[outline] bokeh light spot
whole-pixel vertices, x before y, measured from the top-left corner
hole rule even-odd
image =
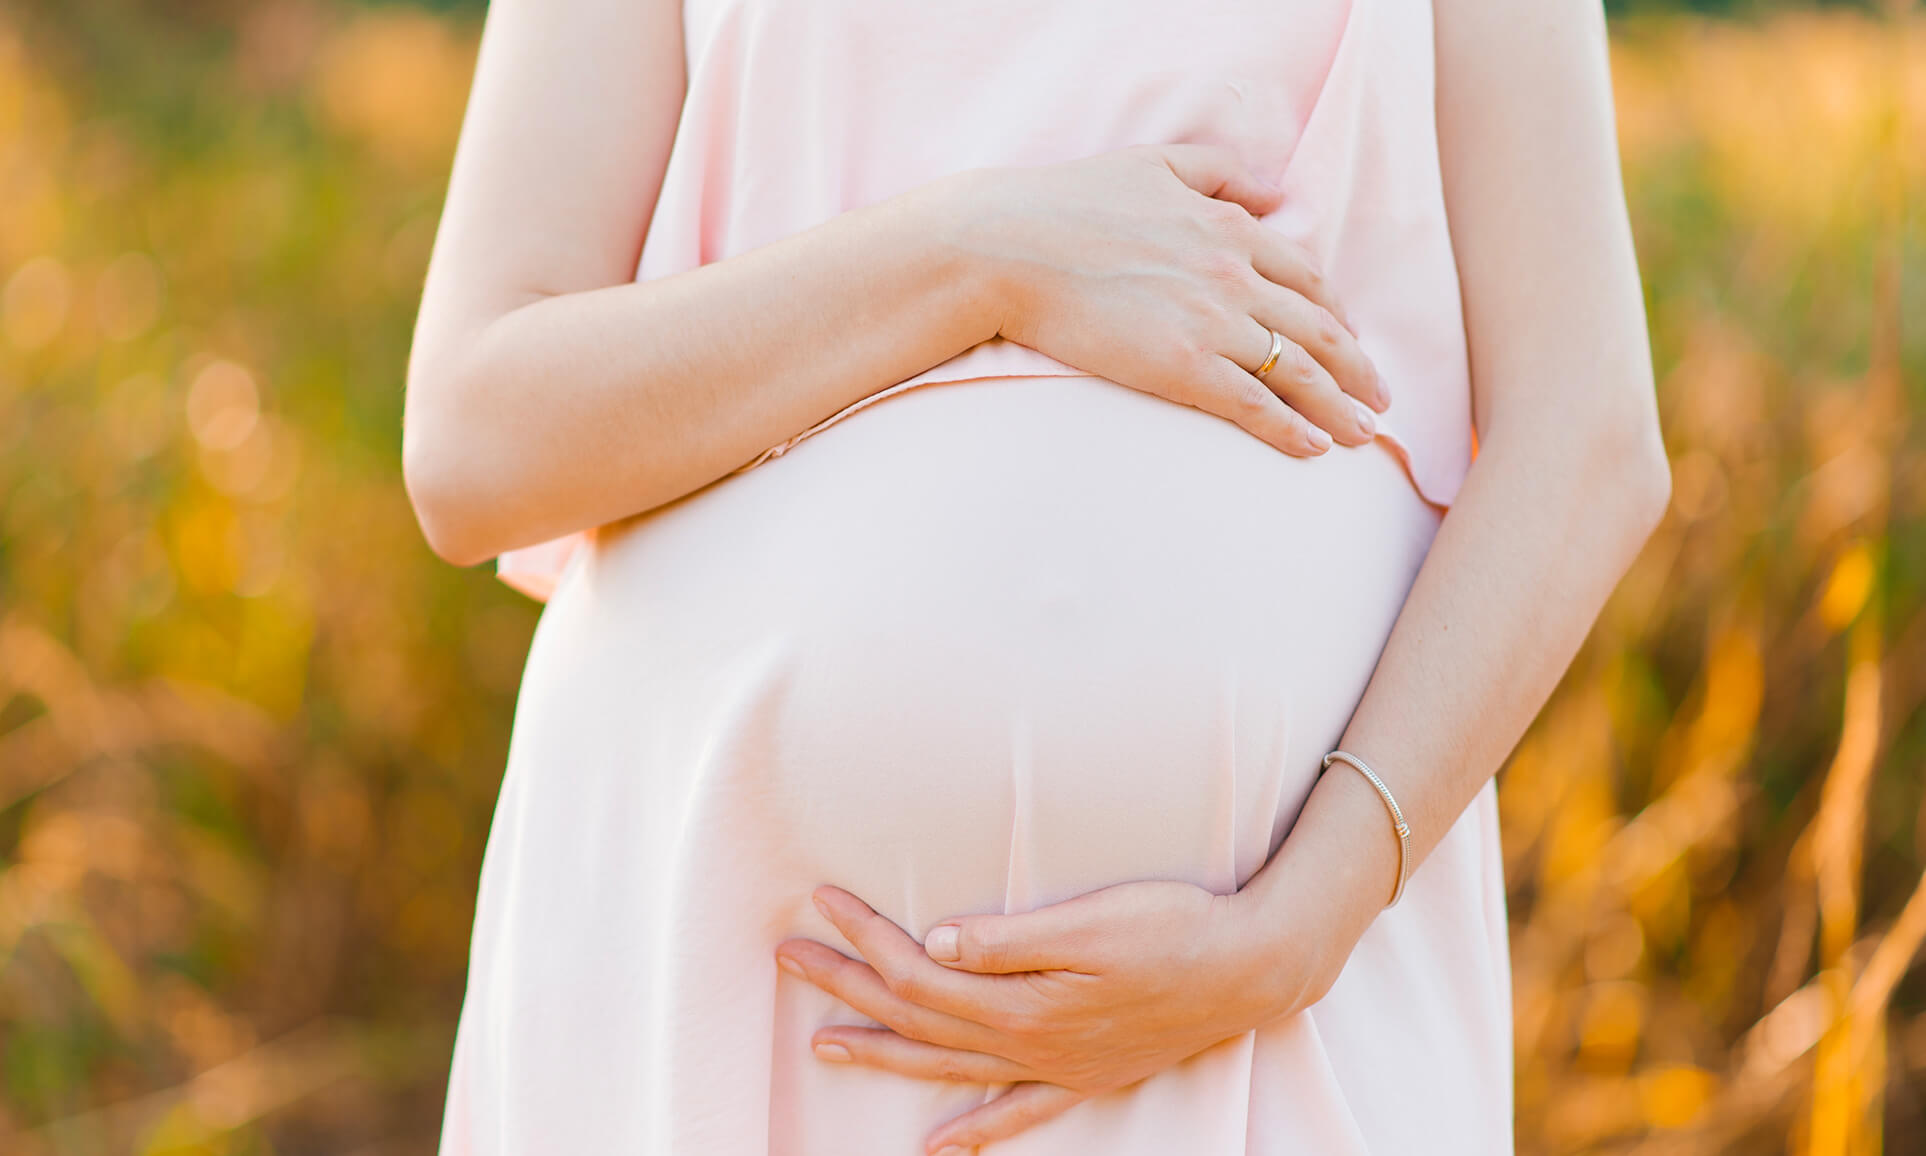
[[[192,383],[186,404],[189,427],[197,441],[208,450],[223,451],[238,448],[254,431],[260,416],[258,391],[253,376],[243,367],[231,361],[215,360],[201,370]]]
[[[0,327],[13,347],[22,352],[33,352],[47,345],[59,334],[68,316],[71,293],[70,276],[64,264],[50,256],[42,256],[29,261],[16,271],[0,292]]]

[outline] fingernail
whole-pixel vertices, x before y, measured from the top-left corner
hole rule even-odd
[[[820,913],[827,919],[832,919],[830,908],[824,900],[818,896],[812,896],[812,901]]]
[[[934,928],[929,932],[925,942],[926,951],[930,958],[940,961],[953,962],[960,959],[960,929],[954,924],[944,924]]]
[[[1377,373],[1374,366],[1373,370],[1376,392],[1381,410],[1388,407],[1391,401],[1391,395],[1381,375]]]
[[[1354,398],[1352,402],[1359,426],[1364,434],[1369,437],[1375,437],[1376,427],[1375,416],[1370,408]]]
[[[1321,428],[1312,427],[1309,432],[1308,439],[1313,449],[1319,452],[1327,451],[1333,443],[1329,434]]]
[[[934,1156],[968,1156],[967,1149],[957,1146],[946,1146],[934,1154]]]
[[[801,963],[792,956],[779,954],[777,958],[779,966],[785,971],[800,978],[806,978],[806,973]]]
[[[842,1063],[850,1062],[851,1055],[847,1048],[842,1045],[831,1042],[825,1042],[814,1045],[814,1052],[820,1059],[831,1062]]]

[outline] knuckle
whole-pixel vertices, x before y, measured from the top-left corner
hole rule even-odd
[[[1040,1033],[1042,1026],[1038,1016],[1031,1010],[1019,1008],[1004,1009],[997,1014],[994,1027],[1005,1034],[1017,1039],[1032,1039]]]
[[[1294,343],[1286,343],[1285,348],[1280,357],[1280,368],[1287,379],[1301,385],[1307,386],[1316,382],[1319,375],[1319,365],[1305,349]]]
[[[1226,274],[1219,287],[1225,291],[1199,309],[1192,327],[1191,349],[1204,358],[1215,358],[1225,349],[1235,347],[1240,337],[1248,340],[1246,334],[1251,321],[1248,311],[1227,298],[1241,296],[1235,292],[1235,286],[1241,279],[1243,274],[1233,271]]]
[[[1050,1047],[1036,1047],[1032,1059],[1032,1066],[1038,1070],[1050,1073],[1052,1083],[1066,1084],[1079,1079],[1078,1072],[1086,1062],[1077,1055],[1062,1048]]]
[[[1313,304],[1311,315],[1311,337],[1321,350],[1334,351],[1341,345],[1343,330],[1336,317],[1330,310],[1321,305]]]
[[[1313,442],[1310,433],[1310,423],[1295,411],[1287,410],[1279,419],[1278,428],[1283,440],[1283,444],[1287,451],[1295,455],[1301,456],[1313,451]]]
[[[834,992],[839,993],[848,988],[850,975],[847,960],[811,962],[810,969],[815,981]]]
[[[1288,406],[1262,382],[1253,379],[1242,391],[1243,416],[1253,429],[1267,425],[1290,412]]]
[[[936,1074],[940,1079],[955,1082],[971,1082],[974,1074],[967,1063],[960,1057],[947,1054],[937,1061]]]
[[[1026,1007],[1020,1007],[1019,1025],[1031,1040],[1041,1043],[1047,1043],[1058,1040],[1063,1027],[1056,1007],[1049,1003],[1039,1002]],[[1063,1047],[1053,1043],[1061,1053]],[[1066,1057],[1059,1056],[1060,1061]]]
[[[919,1002],[928,994],[928,986],[924,978],[912,970],[896,966],[883,973],[884,981],[890,990],[899,997],[910,1001]]]
[[[906,1013],[901,1009],[889,1009],[885,1015],[875,1017],[885,1026],[903,1038],[924,1043],[933,1043],[932,1034],[924,1023],[917,1017]]]
[[[1253,378],[1247,383],[1239,382],[1231,389],[1228,404],[1232,415],[1239,423],[1247,426],[1262,419],[1270,413],[1271,407],[1270,402],[1271,396],[1262,384]]]
[[[1301,267],[1300,280],[1308,295],[1322,298],[1328,288],[1325,275],[1319,267],[1309,250],[1300,245],[1296,249],[1296,256]]]
[[[1200,255],[1198,262],[1202,275],[1220,295],[1227,290],[1234,290],[1244,285],[1251,270],[1244,260],[1236,253],[1222,246],[1210,246]]]
[[[1201,220],[1204,233],[1216,247],[1243,248],[1250,243],[1248,230],[1255,224],[1255,220],[1244,206],[1233,201],[1212,197],[1205,197],[1205,203],[1201,209]]]
[[[1220,226],[1226,239],[1242,253],[1247,254],[1257,246],[1256,232],[1261,226],[1255,216],[1242,204],[1226,201],[1227,210],[1220,217]]]

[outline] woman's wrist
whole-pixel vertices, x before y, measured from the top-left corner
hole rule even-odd
[[[1326,993],[1361,937],[1389,900],[1399,869],[1399,841],[1381,796],[1362,774],[1336,763],[1319,777],[1278,853],[1231,898],[1237,929],[1237,948],[1249,962],[1249,973],[1265,990],[1265,1001],[1278,1019],[1304,1009]]]
[[[1024,281],[1002,232],[1006,213],[998,191],[1004,169],[996,166],[957,171],[903,193],[905,200],[927,223],[926,234],[941,253],[952,278],[964,287],[963,295],[983,341],[1004,334],[1022,309]]]

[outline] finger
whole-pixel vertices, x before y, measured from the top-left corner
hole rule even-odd
[[[1260,324],[1272,328],[1310,354],[1344,394],[1381,412],[1390,400],[1375,366],[1353,335],[1328,310],[1300,294],[1260,279],[1257,284],[1258,301],[1251,315]],[[1319,421],[1318,416],[1293,402],[1294,407]],[[1364,424],[1374,430],[1374,422],[1366,417]]]
[[[1256,238],[1251,257],[1252,266],[1264,279],[1291,290],[1323,307],[1355,334],[1350,318],[1335,289],[1308,250],[1275,228],[1265,227],[1253,231]]]
[[[830,1062],[854,1063],[922,1078],[990,1084],[1020,1082],[1034,1079],[1037,1073],[1025,1065],[992,1054],[945,1047],[909,1039],[891,1031],[857,1027],[837,1026],[819,1030],[812,1038],[812,1047],[820,1058]]]
[[[938,1153],[949,1147],[968,1149],[1011,1137],[1036,1125],[1060,1115],[1086,1098],[1086,1094],[1052,1084],[1033,1082],[1018,1084],[1004,1094],[944,1124],[926,1140],[926,1153]]]
[[[1035,990],[1025,984],[1002,982],[965,974],[940,966],[918,943],[892,921],[879,914],[853,894],[827,884],[816,891],[819,909],[851,943],[891,992],[905,1000],[979,1024],[996,1025],[1009,1013],[1034,1010]]]
[[[1155,153],[1177,177],[1190,187],[1207,196],[1240,204],[1255,216],[1273,212],[1283,201],[1282,187],[1257,176],[1228,146],[1190,142],[1152,146]]]
[[[821,944],[806,940],[789,940],[778,946],[778,959],[793,961],[804,979],[837,998],[860,1013],[906,1037],[928,1043],[976,1051],[992,1051],[999,1037],[992,1028],[914,1003],[891,991],[874,969]]]
[[[1230,358],[1217,354],[1204,358],[1194,376],[1178,384],[1166,396],[1228,420],[1281,451],[1295,457],[1316,457],[1331,449],[1332,437],[1282,401],[1272,389]]]
[[[1276,395],[1298,413],[1328,433],[1340,444],[1355,446],[1369,443],[1377,432],[1376,418],[1369,406],[1344,392],[1328,368],[1295,339],[1310,322],[1273,313],[1262,320],[1278,327],[1282,340],[1278,359],[1261,380]],[[1271,331],[1257,318],[1247,318],[1237,327],[1250,333],[1239,338],[1240,347],[1260,346],[1267,353],[1271,344]],[[1260,358],[1252,360],[1253,370],[1263,362]],[[1304,302],[1305,309],[1317,308]]]
[[[999,974],[1051,970],[1097,973],[1090,935],[1098,914],[1091,905],[1072,900],[1021,913],[957,917],[934,926],[925,938],[926,955],[949,968],[978,973]]]

